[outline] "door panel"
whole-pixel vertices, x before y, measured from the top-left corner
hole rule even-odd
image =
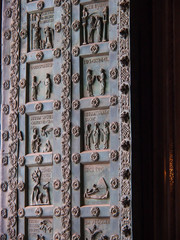
[[[131,162],[130,95],[129,38],[128,34],[129,26],[129,5],[128,1],[100,0],[94,1],[76,0],[68,1],[52,0],[38,1],[14,0],[4,2],[3,29],[3,53],[4,61],[2,67],[3,90],[2,139],[1,189],[3,193],[1,201],[3,221],[1,219],[1,239],[55,239],[112,239],[132,239],[131,218]]]

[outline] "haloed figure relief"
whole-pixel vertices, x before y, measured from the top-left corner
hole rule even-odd
[[[93,143],[96,150],[99,150],[100,141],[100,137],[101,136],[100,132],[101,134],[99,126],[100,124],[96,122],[94,123],[93,138]]]
[[[44,83],[45,85],[45,97],[46,99],[50,99],[51,93],[51,83],[50,74],[47,73],[46,75],[46,79]]]
[[[110,133],[109,126],[109,122],[106,121],[104,124],[104,129],[101,129],[103,138],[104,149],[108,149],[109,147],[109,141]]]
[[[85,140],[86,150],[91,150],[91,144],[92,134],[93,130],[91,130],[91,124],[87,124],[86,126],[85,135]]]
[[[53,48],[53,31],[50,27],[46,26],[48,27],[44,28],[45,38],[45,46],[47,49],[52,48]]]
[[[38,128],[34,128],[33,131],[32,139],[31,144],[32,151],[33,153],[37,153],[40,152],[41,140],[40,135],[38,133]]]
[[[85,7],[83,8],[82,13],[82,18],[83,36],[83,44],[98,42],[102,42],[108,41],[107,33],[108,31],[108,17],[109,9],[107,5],[102,11],[102,12],[97,13],[97,11],[90,13],[89,13],[87,8]]]
[[[87,90],[89,97],[92,97],[93,95],[93,85],[95,81],[96,77],[97,76],[93,76],[93,71],[91,69],[87,69],[87,78],[86,76],[87,82]]]
[[[42,173],[40,169],[39,168],[36,170],[32,173],[32,179],[34,182],[33,190],[32,195],[32,205],[37,205],[48,204],[46,205],[50,204],[50,199],[49,186],[49,182],[45,184],[42,187],[41,183],[41,179]],[[42,191],[43,189],[43,193]]]
[[[101,71],[100,69],[101,73],[98,77],[97,75],[97,80],[99,81],[100,85],[100,93],[101,95],[105,95],[106,80],[106,73],[105,69],[102,69],[101,67]]]
[[[37,82],[37,77],[35,76],[33,76],[32,81],[32,99],[33,101],[37,101],[38,89],[39,85],[41,82],[42,81]]]

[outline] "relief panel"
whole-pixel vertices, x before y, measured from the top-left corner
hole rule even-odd
[[[109,175],[109,165],[108,163],[106,164],[88,164],[83,166],[83,182],[84,190],[83,188],[84,196],[84,205],[89,205],[108,204],[109,202],[110,196],[109,187],[110,189],[109,182],[110,182]]]
[[[48,62],[39,63],[35,63],[29,64],[29,89],[28,99],[31,103],[31,101],[39,101],[53,99],[54,95],[53,94],[53,74],[52,76],[53,71],[52,66],[53,68],[53,63],[52,61],[48,61]]]
[[[27,171],[28,171],[28,205],[52,205],[53,203],[53,198],[52,179],[52,166],[43,166],[39,167],[29,167]]]
[[[82,97],[105,96],[104,95],[109,95],[109,57],[108,55],[104,55],[102,56],[90,57],[82,58],[81,60],[83,68],[83,84]]]
[[[28,139],[27,141],[28,153],[49,152],[52,152],[53,148],[52,146],[53,138],[53,114],[49,113],[45,114],[37,115],[32,115],[28,116]]]
[[[110,138],[109,119],[109,109],[102,109],[100,110],[96,110],[84,111],[83,117],[84,127],[84,150],[88,151],[91,150],[96,150],[107,149],[109,148]]]
[[[27,220],[28,224],[28,240],[52,240],[53,238],[53,219],[51,218],[30,218]]]
[[[109,239],[110,225],[110,219],[108,218],[85,218],[83,222],[84,228],[84,239],[87,240],[94,240],[105,239]]]

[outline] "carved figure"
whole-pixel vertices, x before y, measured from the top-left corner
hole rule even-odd
[[[91,138],[93,130],[91,130],[91,124],[87,124],[86,126],[85,135],[85,142],[86,150],[91,150]]]
[[[45,144],[45,146],[43,152],[51,152],[52,151],[52,147],[49,140],[47,140]]]
[[[109,192],[107,184],[104,178],[102,177],[101,177],[98,182],[97,184],[93,184],[93,187],[90,189],[86,189],[85,194],[84,192],[84,197],[88,199],[107,199],[109,196]]]
[[[39,190],[41,176],[41,172],[38,167],[37,171],[35,170],[32,174],[32,179],[35,183],[34,188],[33,186],[32,200],[32,204],[38,205],[39,202],[37,201],[39,200],[40,188]]]
[[[41,35],[40,30],[41,30],[38,24],[36,23],[35,22],[33,29],[33,49],[36,50],[40,49]]]
[[[35,76],[33,76],[32,81],[32,99],[33,101],[37,101],[38,89],[38,87],[41,82],[42,81],[37,82],[37,77]]]
[[[49,99],[51,94],[51,83],[50,74],[46,73],[46,79],[44,83],[45,85],[45,95],[46,99]]]
[[[47,49],[53,48],[53,30],[49,27],[48,26],[44,28],[45,40],[45,45]]]
[[[86,76],[87,84],[87,89],[89,97],[93,96],[93,88],[92,87],[96,78],[96,76],[93,76],[92,71],[91,69],[87,69],[87,78]]]
[[[109,138],[110,134],[109,127],[109,122],[106,121],[104,124],[104,129],[102,129],[102,133],[104,146],[104,149],[108,149],[109,145]]]
[[[94,43],[94,35],[96,28],[96,22],[97,24],[96,17],[95,16],[91,16],[90,21],[90,26],[89,39],[89,43]]]
[[[101,68],[100,72],[101,70],[101,73],[98,77],[97,75],[97,79],[100,83],[100,93],[101,95],[105,95],[106,80],[106,76],[105,69]]]
[[[31,143],[32,152],[34,153],[38,153],[40,151],[41,141],[40,136],[38,134],[38,130],[39,129],[35,128],[33,130],[32,142]]]
[[[50,199],[49,186],[49,182],[47,183],[44,185],[43,184],[43,188],[45,191],[46,192],[45,199],[44,203],[46,204],[50,204]]]
[[[52,224],[52,222],[48,220],[44,220],[40,222],[40,224],[39,229],[46,233],[47,232],[51,233],[53,229]]]
[[[98,37],[98,42],[101,42],[102,40],[102,18],[100,16],[96,16],[96,25]]]
[[[87,8],[83,8],[82,15],[82,19],[83,33],[83,44],[87,44],[87,28],[88,14],[89,16]]]
[[[93,143],[96,150],[99,150],[100,138],[100,130],[99,126],[100,124],[96,122],[95,122],[94,126],[93,135]]]
[[[103,39],[102,40],[103,42],[107,41],[107,30],[108,16],[108,6],[106,6],[103,10]]]
[[[102,230],[99,230],[95,224],[94,225],[92,229],[88,228],[85,229],[89,232],[90,236],[90,240],[95,240],[96,236],[101,233],[102,233]],[[86,240],[88,240],[87,237]]]
[[[49,126],[49,124],[46,125],[41,128],[41,136],[45,136],[48,137],[48,133],[49,134],[52,132],[53,128],[48,128]]]

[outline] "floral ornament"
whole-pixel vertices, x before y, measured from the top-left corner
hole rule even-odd
[[[127,224],[124,228],[123,226],[123,233],[125,236],[126,237],[130,236],[131,234],[131,227],[130,229],[128,225]]]
[[[8,90],[10,87],[10,81],[8,80],[6,80],[3,82],[3,86],[4,90]]]
[[[80,102],[78,100],[74,100],[72,103],[72,106],[74,110],[77,110],[80,106]]]
[[[124,139],[121,144],[121,146],[124,151],[128,151],[130,148],[130,144],[129,140]]]
[[[40,61],[43,59],[44,55],[42,51],[39,51],[38,53],[37,51],[36,58],[39,62]]]
[[[123,67],[128,66],[129,62],[129,57],[127,56],[122,56],[120,60],[121,64]]]
[[[19,233],[17,239],[18,240],[24,240],[25,236],[23,235],[25,234]]]
[[[79,235],[76,233],[72,235],[72,240],[80,240],[80,235]]]
[[[24,209],[23,208],[19,208],[18,211],[18,215],[20,218],[24,217],[25,213]]]
[[[11,8],[7,8],[5,11],[5,14],[7,18],[11,18],[12,14],[12,12]]]
[[[10,114],[9,113],[9,105],[5,104],[3,104],[2,107],[3,113],[6,115]]]
[[[110,71],[110,75],[112,79],[116,79],[118,75],[118,71],[117,68],[112,68]]]
[[[79,0],[71,0],[72,4],[74,5],[78,5],[79,4]]]
[[[114,122],[110,124],[110,128],[113,133],[117,133],[119,129],[119,125],[118,122]]]
[[[129,112],[127,111],[123,111],[121,115],[121,117],[122,121],[127,123],[129,121],[130,115],[129,117]]]
[[[60,217],[61,215],[61,208],[59,207],[55,207],[54,210],[54,214],[56,217]]]
[[[80,27],[80,21],[76,20],[74,20],[72,24],[72,27],[74,31],[78,31]]]
[[[21,39],[25,39],[27,36],[27,30],[25,29],[23,29],[20,31],[20,35]]]
[[[100,102],[99,98],[95,97],[97,98],[93,98],[91,101],[92,106],[94,107],[98,107],[100,103]]]
[[[78,153],[74,153],[73,155],[72,153],[72,161],[76,164],[80,163],[81,157],[82,156]]]
[[[37,217],[40,217],[43,213],[43,209],[41,207],[37,207],[35,210],[35,213]]]
[[[74,126],[72,129],[72,134],[76,137],[78,137],[80,134],[80,127],[78,126]]]
[[[60,137],[61,133],[61,129],[57,127],[57,128],[54,129],[54,136],[56,137]]]
[[[26,79],[21,79],[19,82],[19,87],[21,88],[25,88],[26,84]]]
[[[90,157],[93,162],[100,160],[99,159],[99,153],[95,152],[93,153],[92,153]]]
[[[54,0],[54,4],[57,8],[58,7],[61,5],[61,0]]]
[[[53,240],[61,240],[61,234],[58,232],[56,232],[53,237]]]
[[[123,11],[126,11],[129,7],[129,0],[122,0],[120,3],[120,5]]]
[[[56,84],[60,84],[61,80],[61,75],[60,74],[56,74],[54,77],[54,83]]]
[[[74,46],[76,47],[73,47],[72,52],[73,56],[76,57],[78,56],[80,52],[80,48],[78,46]]]
[[[8,184],[5,180],[5,182],[1,183],[1,188],[3,192],[6,192],[8,188]]]
[[[21,56],[21,63],[24,64],[26,62],[27,58],[27,56],[25,54]]]
[[[4,37],[7,41],[8,40],[11,38],[11,31],[10,30],[6,30],[4,33]]]
[[[111,240],[119,240],[119,236],[117,235],[112,235],[110,239]]]
[[[130,173],[129,169],[124,169],[124,172],[123,170],[122,175],[123,179],[129,179],[130,177]]]
[[[41,164],[43,161],[43,156],[41,155],[39,155],[35,157],[35,161],[37,164]]]
[[[61,22],[57,22],[55,25],[55,31],[59,33],[61,30]]]
[[[120,88],[120,89],[123,94],[127,94],[129,91],[129,85],[124,83],[123,83]]]
[[[1,234],[0,236],[0,240],[7,240],[7,234]]]
[[[25,162],[25,158],[26,157],[22,156],[21,157],[20,156],[18,160],[19,166],[24,166]]]
[[[118,24],[117,23],[117,14],[112,14],[110,17],[110,21],[112,25]]]
[[[24,114],[26,109],[25,106],[26,105],[20,105],[19,108],[19,112],[22,116]]]
[[[123,198],[122,201],[123,206],[126,208],[130,206],[130,200],[127,196]]]
[[[73,83],[78,83],[80,80],[80,74],[78,73],[76,73],[72,75],[72,79]]]
[[[59,100],[55,100],[57,101],[54,101],[53,106],[54,110],[59,110],[61,107],[61,102]]]
[[[117,161],[119,157],[119,152],[116,150],[112,150],[109,155],[110,160],[113,161]]]
[[[61,155],[59,154],[54,154],[54,157],[53,158],[55,163],[57,164],[61,162]]]
[[[44,7],[44,2],[43,1],[39,1],[37,4],[37,8],[38,10],[42,10]]]
[[[117,178],[112,178],[110,181],[111,186],[113,189],[117,189],[119,184],[119,182]]]
[[[1,210],[1,214],[2,218],[7,218],[7,210],[8,209],[4,208]]]
[[[119,214],[119,208],[118,207],[114,205],[114,206],[111,207],[110,212],[113,217],[117,217]]]
[[[4,141],[8,141],[9,137],[9,132],[8,131],[4,131],[2,134],[2,138]]]
[[[110,42],[109,46],[112,51],[115,51],[117,48],[117,42],[118,41],[114,40]]]
[[[113,106],[117,105],[118,101],[118,97],[115,95],[114,95],[110,97],[110,102],[111,106]]]
[[[120,31],[120,33],[121,37],[126,38],[128,35],[128,29],[126,28],[122,28]]]
[[[8,165],[8,156],[4,156],[2,159],[2,163],[4,166]]]
[[[63,83],[65,86],[70,86],[70,78],[69,74],[64,74],[62,75]]]
[[[5,59],[3,59],[5,64],[8,65],[10,64],[10,56],[8,55],[3,58]]]
[[[99,50],[99,46],[97,44],[93,44],[90,48],[91,52],[94,54],[96,54]]]
[[[59,179],[56,179],[53,184],[55,190],[59,190],[61,186],[61,183]]]
[[[36,113],[37,112],[41,112],[43,109],[43,104],[41,103],[37,103],[35,106]]]
[[[91,208],[91,213],[93,217],[98,217],[100,214],[100,209],[98,207],[95,207]]]
[[[18,184],[18,187],[19,191],[22,191],[20,192],[24,191],[25,185],[21,180]]]
[[[72,208],[72,213],[74,217],[79,217],[80,215],[80,208],[77,206],[76,206]]]
[[[54,57],[59,58],[61,55],[61,50],[58,48],[57,48],[53,50],[53,53]]]
[[[80,183],[78,179],[76,179],[72,182],[72,186],[74,190],[79,190],[80,186]]]

